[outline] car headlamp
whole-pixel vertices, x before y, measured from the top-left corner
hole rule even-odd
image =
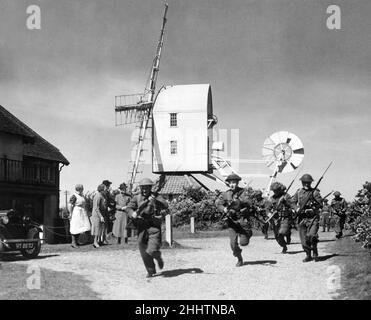
[[[1,219],[2,223],[5,225],[9,223],[9,217],[7,216],[3,216]]]

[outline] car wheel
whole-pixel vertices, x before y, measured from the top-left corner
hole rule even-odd
[[[37,257],[39,254],[41,250],[41,243],[39,235],[39,231],[35,229],[31,229],[28,233],[28,239],[36,239],[40,240],[38,241],[33,249],[22,249],[21,252],[24,257],[28,259],[32,259]]]

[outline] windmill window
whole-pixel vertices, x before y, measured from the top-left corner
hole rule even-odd
[[[173,140],[174,141],[170,141],[170,154],[173,155],[177,154],[177,141]]]
[[[177,113],[170,113],[170,127],[177,127]]]

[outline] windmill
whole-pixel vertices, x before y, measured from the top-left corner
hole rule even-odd
[[[142,153],[144,152],[143,145],[147,133],[151,126],[152,111],[156,97],[156,85],[164,39],[165,25],[167,21],[166,17],[169,4],[165,3],[161,30],[159,39],[148,82],[143,93],[137,94],[115,96],[115,118],[116,126],[135,123],[138,130],[138,135],[132,151],[133,156],[129,164],[128,179],[129,189],[131,190],[136,182],[136,177],[140,167]]]
[[[286,173],[294,171],[300,166],[304,156],[304,149],[301,140],[294,134],[287,131],[280,131],[274,133],[267,138],[264,142],[262,150],[262,155],[266,165],[269,168],[273,171],[267,188],[265,192],[268,196],[271,185],[279,173]]]

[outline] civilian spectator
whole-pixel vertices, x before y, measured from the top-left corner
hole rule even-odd
[[[89,231],[91,229],[91,225],[89,219],[86,209],[86,201],[83,192],[84,189],[82,184],[77,184],[75,187],[76,192],[71,196],[69,204],[70,220],[70,231],[72,239],[71,246],[74,248],[78,248],[78,240],[77,238],[79,234]]]

